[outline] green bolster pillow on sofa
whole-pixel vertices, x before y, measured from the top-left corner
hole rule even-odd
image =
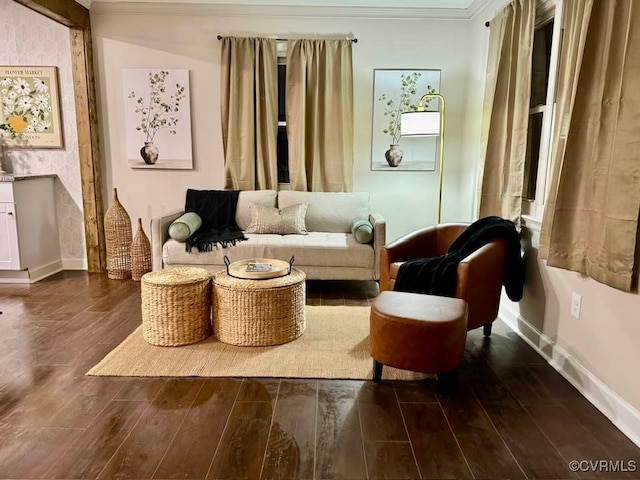
[[[362,218],[356,218],[351,225],[351,231],[353,235],[355,240],[359,243],[364,244],[372,242],[373,236],[373,227],[371,223],[366,219]]]
[[[183,242],[187,239],[199,229],[202,223],[201,217],[196,212],[188,212],[176,219],[169,227],[169,237],[177,241]]]

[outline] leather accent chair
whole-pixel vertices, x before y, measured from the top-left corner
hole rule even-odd
[[[485,336],[490,336],[492,323],[497,316],[505,269],[507,246],[503,239],[496,239],[477,250],[462,260],[457,269],[457,285],[455,297],[466,301],[468,305],[467,331],[483,326]],[[451,223],[430,226],[405,235],[386,245],[381,249],[380,270],[380,291],[393,290],[400,265],[405,261],[417,258],[428,258],[444,255],[452,243],[470,225],[465,223]]]

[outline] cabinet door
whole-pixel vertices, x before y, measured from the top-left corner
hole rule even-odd
[[[11,270],[15,270],[20,269],[20,259],[18,243],[17,226],[15,211],[15,205],[12,203],[0,203],[0,269]]]

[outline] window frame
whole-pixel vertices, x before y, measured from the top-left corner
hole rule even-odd
[[[278,67],[281,65],[287,65],[288,40],[276,40],[277,60]],[[287,126],[286,119],[281,121],[278,117],[278,136],[281,127],[285,127],[285,135],[289,134],[288,133],[286,127]],[[282,183],[278,181],[278,190],[290,190],[290,182]],[[278,75],[278,88],[280,85],[280,75]],[[280,163],[280,158],[277,158],[277,165],[281,164]],[[286,84],[286,76],[284,80]],[[280,100],[278,98],[278,105]],[[286,109],[286,102],[285,104],[285,111]]]
[[[560,0],[553,1],[545,0],[538,0],[535,29],[541,28],[550,21],[554,22],[551,47],[548,84],[545,105],[530,107],[529,116],[542,112],[543,116],[537,171],[535,199],[522,199],[522,216],[525,220],[541,221],[550,183],[549,181],[551,166],[551,154],[553,133],[557,123],[556,116],[556,98],[559,64],[563,32],[562,25],[564,1]]]

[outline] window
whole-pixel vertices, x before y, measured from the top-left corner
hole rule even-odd
[[[278,63],[277,77],[278,89],[278,124],[277,147],[277,172],[279,185],[285,184],[289,184],[288,155],[288,142],[286,122],[286,65],[287,41],[277,41]]]
[[[561,33],[561,15],[562,1],[538,0],[536,15],[536,24],[533,43],[531,89],[523,191],[523,214],[538,218],[542,217],[544,199],[546,195],[548,173],[550,164],[551,140],[555,102],[557,62],[559,57]]]
[[[523,192],[523,198],[530,200],[535,200],[537,175],[544,116],[548,114],[547,99],[554,22],[552,20],[535,29],[533,47],[532,64],[531,92],[525,167],[525,176]]]

